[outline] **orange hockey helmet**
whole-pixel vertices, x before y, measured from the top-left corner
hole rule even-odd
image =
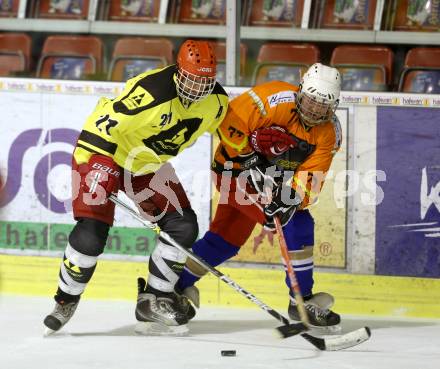
[[[216,81],[216,58],[214,50],[208,41],[188,40],[181,45],[177,57],[177,93],[183,100],[189,103],[199,101],[207,96],[213,91]]]

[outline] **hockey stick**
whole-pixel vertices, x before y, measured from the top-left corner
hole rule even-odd
[[[176,242],[166,233],[161,231],[159,227],[141,216],[129,206],[112,194],[109,199],[139,221],[146,227],[153,230],[163,239],[171,244],[204,268],[225,283],[255,304],[260,308],[268,313],[277,320],[285,325],[277,328],[282,337],[285,338],[302,333],[301,336],[320,350],[327,350],[331,351],[344,349],[358,344],[368,339],[370,335],[370,331],[367,327],[362,330],[355,331],[339,337],[327,339],[312,336],[303,332],[308,329],[303,323],[295,324],[291,324],[288,319],[272,308],[264,303],[255,296],[241,287],[236,282],[208,264],[204,260],[200,258],[191,251],[183,247]]]
[[[265,311],[280,322],[284,324],[282,327],[277,328],[283,338],[291,337],[307,330],[308,328],[302,323],[291,324],[290,321],[278,312],[260,300],[255,296],[243,288],[233,280],[207,263],[202,259],[189,250],[180,245],[175,241],[166,233],[161,230],[158,225],[151,222],[145,219],[132,208],[112,194],[109,198],[115,204],[123,209],[139,221],[146,227],[154,231],[163,239],[175,247],[215,276]]]
[[[354,346],[368,340],[371,335],[371,331],[369,327],[364,327],[357,330],[335,337],[323,339],[312,336],[306,333],[302,333],[301,336],[313,344],[321,350],[334,351]],[[297,303],[298,310],[302,323],[309,328],[309,320],[306,312],[303,298],[296,277],[295,272],[292,267],[288,253],[288,249],[279,217],[274,215],[274,221],[279,240],[281,254],[287,273],[295,299]],[[284,329],[286,327],[279,327],[278,330]]]
[[[303,298],[296,277],[295,273],[290,262],[287,245],[284,235],[280,220],[278,216],[273,216],[276,230],[278,234],[280,249],[283,263],[286,268],[288,277],[290,282],[292,292],[296,301],[299,314],[301,320],[304,325],[309,326],[309,321],[305,307]]]

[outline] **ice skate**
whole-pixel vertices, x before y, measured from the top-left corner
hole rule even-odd
[[[48,336],[61,329],[71,318],[75,312],[79,302],[80,301],[69,302],[67,303],[63,301],[59,302],[56,302],[54,310],[44,319],[44,323],[45,327],[44,336]]]
[[[151,293],[147,293],[145,289],[146,283],[143,278],[138,278],[138,296],[135,314],[138,321],[135,328],[136,333],[147,335],[163,335],[182,336],[188,334],[187,320],[187,314],[181,310],[177,295],[173,292],[157,296]]]
[[[340,320],[340,316],[336,313],[330,310],[334,303],[334,299],[331,295],[321,292],[304,298],[305,310],[306,310],[311,328],[320,334],[339,334],[341,331]],[[291,297],[288,309],[289,316],[293,321],[300,322],[301,320],[297,306],[294,298]]]

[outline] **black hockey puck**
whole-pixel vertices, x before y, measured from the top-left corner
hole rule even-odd
[[[236,350],[222,350],[221,353],[222,356],[226,356],[231,357],[236,356]]]

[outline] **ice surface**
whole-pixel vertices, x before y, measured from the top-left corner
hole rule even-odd
[[[354,348],[337,352],[320,352],[299,336],[282,340],[276,337],[273,328],[279,325],[274,319],[259,309],[235,309],[203,307],[190,325],[191,336],[178,338],[137,336],[134,332],[134,302],[85,300],[81,302],[74,317],[59,333],[47,338],[42,337],[44,316],[52,310],[53,302],[47,298],[12,296],[1,295],[0,300],[0,369],[141,369],[290,369],[440,369],[440,321],[374,319],[343,317],[345,332],[368,324],[372,329],[372,336],[370,340]],[[237,350],[237,357],[221,357],[221,350]]]

